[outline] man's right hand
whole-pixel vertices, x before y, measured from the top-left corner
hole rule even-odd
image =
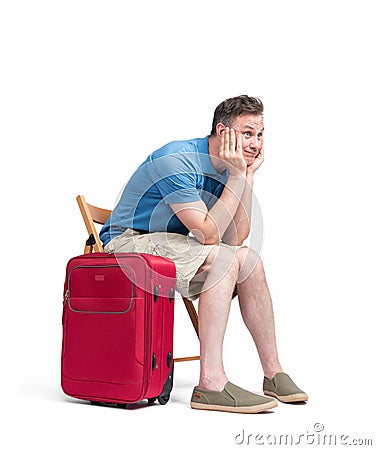
[[[237,176],[241,175],[245,176],[247,168],[246,162],[243,156],[242,143],[242,136],[240,133],[236,134],[234,129],[227,127],[223,131],[221,137],[221,143],[218,155],[224,163],[226,168],[231,176]]]

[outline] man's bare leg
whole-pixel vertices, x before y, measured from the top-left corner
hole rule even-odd
[[[277,373],[282,371],[277,352],[274,317],[272,302],[262,262],[256,253],[245,246],[237,250],[237,257],[240,269],[237,287],[238,298],[241,312],[244,322],[251,334],[256,345],[265,376],[270,379]]]
[[[199,387],[211,390],[222,391],[227,381],[228,381],[224,370],[222,354],[223,352],[223,342],[229,314],[233,291],[238,276],[239,268],[238,260],[232,252],[225,248],[218,247],[213,249],[199,272],[205,271],[205,281],[202,292],[200,296],[198,310],[198,315],[200,342],[200,372]]]

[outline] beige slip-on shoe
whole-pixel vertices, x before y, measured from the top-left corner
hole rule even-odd
[[[215,391],[203,389],[196,386],[193,391],[190,405],[193,409],[210,410],[241,413],[259,413],[275,407],[278,405],[277,401],[274,399],[255,394],[239,387],[229,382],[228,381],[222,391]]]
[[[264,394],[277,398],[279,401],[288,403],[308,401],[308,395],[303,391],[299,388],[296,385],[288,375],[282,372],[278,373],[271,379],[264,377],[263,388]]]

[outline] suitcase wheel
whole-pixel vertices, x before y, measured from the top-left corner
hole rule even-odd
[[[166,395],[162,395],[158,397],[158,402],[162,405],[166,404],[169,400],[170,398],[170,394],[164,394]]]
[[[148,404],[152,404],[157,400],[154,396],[154,398],[149,398],[148,400]]]

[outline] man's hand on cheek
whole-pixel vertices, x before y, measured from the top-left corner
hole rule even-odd
[[[227,127],[221,134],[221,143],[219,152],[219,156],[225,164],[226,167],[231,175],[237,175],[246,174],[247,167],[245,159],[243,155],[242,148],[242,137],[240,133],[235,133],[234,129]]]
[[[247,166],[247,175],[250,174],[252,174],[260,167],[264,160],[264,143],[262,143],[259,153],[255,156],[255,158],[251,164]]]

